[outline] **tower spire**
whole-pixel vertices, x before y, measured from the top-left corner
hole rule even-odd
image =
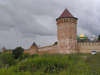
[[[74,17],[67,9],[67,7],[62,14],[61,14],[59,18],[70,17]]]
[[[31,45],[33,46],[37,46],[35,42]]]

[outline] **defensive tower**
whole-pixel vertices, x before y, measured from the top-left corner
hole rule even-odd
[[[77,21],[78,19],[71,14],[66,8],[59,18],[56,19],[57,23],[57,32],[58,46],[59,53],[66,54],[73,53],[77,53]]]
[[[38,50],[38,47],[35,42],[34,42],[31,47],[30,52],[31,56],[33,54],[37,54]]]

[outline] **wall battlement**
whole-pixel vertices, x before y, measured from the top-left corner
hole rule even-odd
[[[78,44],[78,53],[92,53],[92,51],[96,51],[99,52],[100,48],[100,42],[87,42],[81,43],[83,42],[79,43]]]

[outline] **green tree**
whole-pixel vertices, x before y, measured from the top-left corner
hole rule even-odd
[[[100,34],[98,37],[98,40],[100,40]]]
[[[15,59],[17,59],[23,54],[24,50],[24,49],[20,47],[16,47],[18,48],[14,49],[12,53],[13,53]]]
[[[57,42],[53,43],[55,44],[59,43]]]
[[[8,64],[9,65],[13,65],[14,63],[14,55],[7,53],[6,54],[2,54],[2,57],[1,55],[3,62],[4,65]]]
[[[81,39],[78,37],[77,35],[77,39]]]
[[[28,58],[32,55],[30,55],[26,53],[24,54],[23,54],[18,58],[21,60],[27,58]]]

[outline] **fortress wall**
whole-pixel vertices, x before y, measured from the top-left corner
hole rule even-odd
[[[26,49],[25,51],[24,49],[24,53],[26,53],[30,54],[30,49]]]
[[[78,43],[78,53],[92,53],[92,51],[100,52],[100,42],[82,42],[84,43],[80,42],[82,43]]]
[[[43,54],[47,53],[52,54],[53,53],[57,53],[57,44],[55,45],[49,45],[51,46],[42,47],[38,48],[38,54]]]

